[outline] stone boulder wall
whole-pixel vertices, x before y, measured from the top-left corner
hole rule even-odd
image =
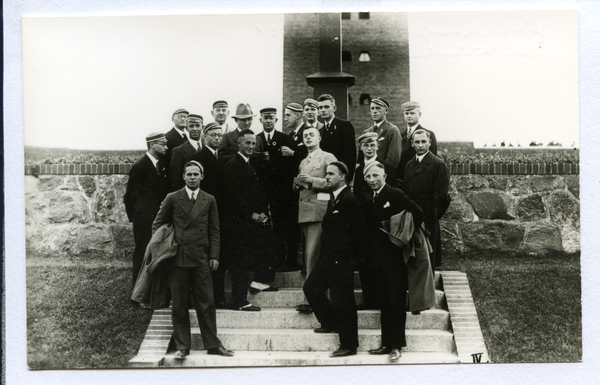
[[[104,257],[129,257],[134,245],[132,226],[128,221],[123,201],[128,175],[41,175],[37,177],[29,175],[25,176],[26,244],[27,250],[43,254],[52,254],[62,256],[76,256],[80,255]]]
[[[489,250],[522,251],[532,253],[542,253],[555,250],[575,251],[580,250],[579,175],[503,175],[467,174],[451,176],[450,194],[453,201],[441,221],[442,245],[444,252],[454,254],[467,251]],[[59,175],[25,175],[26,240],[28,251],[44,254],[130,258],[134,245],[132,226],[127,219],[123,199],[128,177],[125,170],[119,169],[119,173],[109,174]]]

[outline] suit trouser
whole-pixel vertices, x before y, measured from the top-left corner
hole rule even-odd
[[[297,221],[298,215],[298,201],[293,195],[290,199],[285,200],[281,199],[273,199],[270,204],[271,212],[273,220],[274,230],[277,239],[285,242],[284,248],[277,255],[277,259],[278,265],[288,264],[289,265],[297,265],[298,251],[300,232]]]
[[[382,346],[399,349],[406,346],[405,328],[406,320],[406,299],[407,285],[406,266],[398,264],[390,266],[377,267],[376,270],[381,310],[380,318],[381,322]]]
[[[376,308],[380,307],[378,284],[378,273],[377,269],[369,265],[365,262],[361,262],[359,269],[359,274],[362,292],[363,294],[363,304],[367,305],[371,307]]]
[[[134,222],[133,227],[134,239],[135,243],[135,247],[132,260],[132,287],[134,287],[141,268],[143,264],[144,257],[147,246],[150,241],[152,237],[152,220],[147,223]]]
[[[304,248],[305,266],[308,278],[315,266],[320,252],[321,242],[322,222],[308,222],[306,223],[301,223],[300,225],[304,239]]]
[[[172,298],[172,311],[173,333],[174,340],[177,350],[191,350],[191,334],[189,316],[190,289],[200,328],[204,349],[209,349],[221,346],[221,342],[217,336],[216,315],[215,307],[213,298],[212,281],[209,265],[200,267],[183,267],[173,266],[168,269],[169,285]]]
[[[339,333],[340,343],[340,348],[344,349],[353,350],[358,347],[358,333],[357,312],[354,295],[354,270],[340,271],[325,270],[318,263],[307,279],[303,287],[303,290],[312,308],[315,315],[323,327],[328,328],[337,328]],[[326,292],[329,288],[331,300],[327,297]]]

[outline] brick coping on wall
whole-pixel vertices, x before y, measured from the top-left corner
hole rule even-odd
[[[495,163],[481,164],[466,163],[462,164],[454,164],[450,165],[450,174],[455,175],[482,174],[487,175],[538,175],[579,174],[579,164],[565,163],[514,163],[510,164],[504,163]],[[25,165],[25,175],[96,175],[103,174],[107,175],[122,174],[128,174],[131,168],[132,164],[128,163],[115,163],[107,164],[104,163],[100,164],[35,164]]]

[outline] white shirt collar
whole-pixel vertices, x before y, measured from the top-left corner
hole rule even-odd
[[[192,194],[194,194],[196,199],[198,198],[199,190],[200,189],[193,190],[189,189],[186,185],[185,188],[185,189],[189,199],[192,199]]]
[[[332,121],[335,119],[335,115],[328,121],[324,121],[324,123],[330,126],[331,126]]]
[[[417,158],[419,162],[421,162],[425,156],[430,152],[428,151],[424,154],[419,156],[418,154],[416,157]]]
[[[386,119],[382,120],[382,121],[378,123],[374,122],[374,129],[377,129],[381,127],[381,125],[385,123]]]
[[[175,129],[179,134],[182,138],[184,138],[182,137],[186,134],[185,130],[181,130],[176,127],[174,127]]]
[[[407,132],[411,135],[417,130],[420,125],[420,123],[415,124],[417,125],[411,126],[413,127],[407,125]]]
[[[310,152],[307,154],[307,158],[309,161],[314,157],[321,153],[322,152],[321,148],[317,148],[314,152]]]
[[[217,150],[210,148],[212,147],[207,146],[205,147],[209,149],[207,150],[210,150],[216,157],[217,151]]]
[[[158,159],[157,159],[148,152],[146,152],[146,154],[150,159],[152,162],[154,166],[155,168],[158,161]]]
[[[249,157],[247,157],[239,151],[238,150],[238,154],[242,156],[242,157],[246,162],[247,164],[249,161]]]
[[[188,140],[190,143],[195,149],[196,150],[198,150],[202,148],[202,145],[200,141],[192,140],[193,139],[188,139]]]
[[[365,157],[365,169],[366,167],[366,166],[377,161],[377,156],[374,156],[374,157],[368,160]]]
[[[338,189],[334,191],[333,192],[334,200],[337,199],[338,196],[343,189],[347,187],[345,184],[344,186],[343,186]]]
[[[374,192],[374,194],[375,194],[379,195],[384,187],[385,187],[385,182],[380,189]]]

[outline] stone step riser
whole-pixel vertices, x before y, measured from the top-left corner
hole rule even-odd
[[[333,351],[339,348],[339,337],[336,333],[326,334],[282,335],[269,335],[267,330],[266,334],[230,334],[219,332],[219,337],[223,345],[228,349],[235,351]],[[403,350],[409,352],[440,352],[451,353],[455,351],[452,333],[443,335],[437,334],[413,334],[407,331],[406,337],[407,345]],[[359,334],[359,351],[367,351],[381,346],[381,336],[377,334]],[[200,333],[192,333],[192,350],[204,350]]]
[[[248,301],[254,305],[263,308],[294,308],[298,305],[307,303],[303,292],[299,289],[284,289],[276,292],[261,292],[254,295],[249,293],[247,297]],[[444,292],[437,290],[436,293],[436,308],[441,309],[446,308],[446,304]],[[355,300],[358,305],[363,302],[363,293],[359,290],[355,290]],[[226,297],[227,301],[231,302],[231,297],[229,292],[226,292]]]
[[[303,285],[306,278],[306,275],[302,275],[300,271],[295,271],[297,272],[276,273],[274,281],[272,284],[273,286],[281,288],[302,288]],[[439,272],[436,272],[434,280],[436,289],[442,290],[442,282],[440,278],[441,276]],[[359,273],[355,271],[354,282],[354,287],[358,289],[361,287],[360,282]],[[231,281],[230,276],[227,272],[225,279],[225,287],[231,287]]]
[[[237,311],[217,311],[217,328],[241,328],[264,329],[313,329],[321,326],[314,315],[307,315],[301,314],[293,310],[272,312],[264,311],[252,313]],[[444,311],[434,310],[421,312],[421,315],[413,315],[407,312],[406,329],[431,329],[448,330],[450,323],[449,313]],[[380,313],[373,311],[358,311],[358,325],[359,329],[380,329]],[[198,327],[198,321],[194,311],[190,312],[190,323],[192,327]],[[163,322],[170,325],[171,321],[170,317]]]
[[[163,366],[170,367],[242,367],[287,366],[350,365],[386,365],[391,364],[385,355],[380,356],[370,355],[365,352],[360,352],[354,356],[338,358],[329,358],[330,352],[245,352],[237,351],[234,357],[221,357],[208,355],[202,351],[194,351],[184,360],[174,360],[172,354],[166,355]],[[446,353],[435,353],[407,352],[403,351],[402,357],[396,364],[427,364],[458,363],[458,359],[455,355]]]

